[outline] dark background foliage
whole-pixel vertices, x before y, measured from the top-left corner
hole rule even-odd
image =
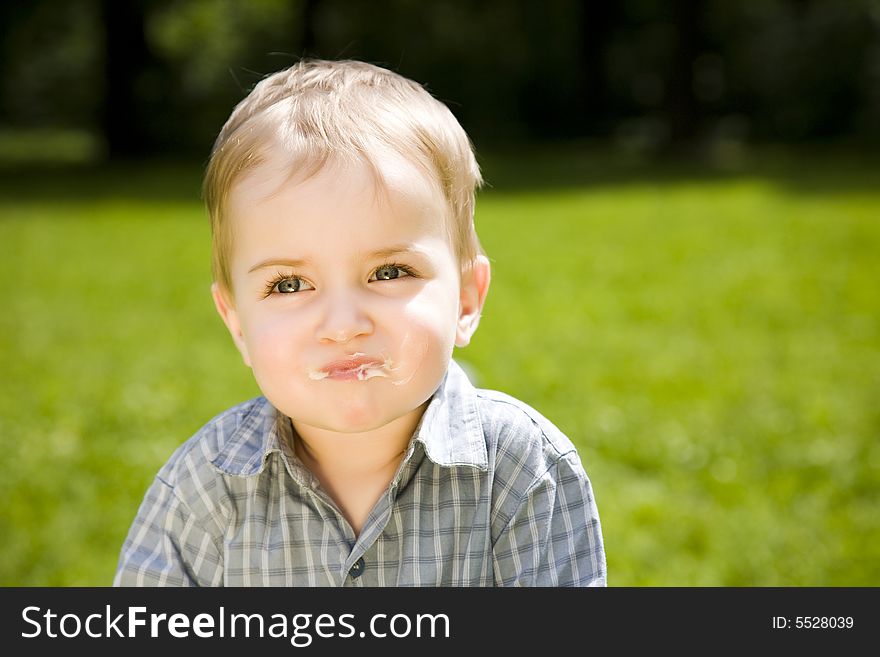
[[[440,0],[429,2],[410,0],[254,0],[246,3],[229,0],[39,0],[23,3],[3,3],[0,12],[2,50],[0,125],[16,130],[37,127],[85,129],[98,138],[104,155],[127,158],[161,154],[205,154],[230,108],[264,75],[308,56],[363,59],[389,67],[421,82],[452,108],[478,145],[493,147],[514,142],[603,139],[625,149],[649,153],[691,153],[710,144],[733,142],[788,142],[843,140],[860,146],[876,144],[880,135],[880,4],[873,0],[764,0],[755,3],[726,0],[628,0],[621,2],[562,0]]]

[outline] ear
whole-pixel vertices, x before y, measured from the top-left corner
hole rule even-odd
[[[222,286],[215,281],[211,287],[212,296],[218,313],[227,327],[237,348],[241,354],[245,364],[251,368],[251,363],[246,344],[244,340],[238,315],[235,309],[231,294]]]
[[[472,336],[478,327],[480,317],[490,284],[490,264],[488,258],[482,255],[478,255],[469,266],[462,271],[461,279],[459,311],[455,343],[456,347],[464,347],[468,345]]]

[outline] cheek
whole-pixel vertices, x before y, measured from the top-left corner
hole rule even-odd
[[[404,308],[408,320],[431,329],[435,332],[445,334],[450,330],[454,331],[457,322],[458,308],[458,300],[457,291],[451,283],[442,279],[438,279],[424,288],[422,293],[413,298]]]
[[[255,370],[268,371],[276,367],[287,367],[291,359],[296,357],[301,351],[298,347],[298,336],[302,332],[297,330],[297,323],[282,315],[270,317],[258,317],[243,327],[245,339],[252,362],[252,366]]]
[[[395,320],[396,331],[400,345],[400,354],[408,363],[410,370],[424,366],[428,362],[437,362],[445,367],[445,363],[451,357],[454,345],[458,303],[448,292],[438,291],[438,294],[426,294],[412,300],[400,310],[400,316]]]

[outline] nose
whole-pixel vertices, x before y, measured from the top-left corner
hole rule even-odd
[[[321,316],[316,333],[316,338],[321,342],[346,343],[359,336],[368,335],[373,332],[373,324],[357,295],[343,292],[330,293],[326,291]]]

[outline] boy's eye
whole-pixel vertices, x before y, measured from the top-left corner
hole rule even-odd
[[[311,289],[311,286],[304,280],[298,277],[284,277],[273,284],[271,291],[283,294],[289,294],[299,292],[307,289]]]
[[[375,270],[374,275],[370,280],[392,280],[410,275],[406,268],[397,265],[387,264],[389,265],[384,265]]]
[[[288,293],[295,292],[299,291],[301,284],[301,279],[287,279],[282,281],[277,284],[276,289],[281,293]]]

